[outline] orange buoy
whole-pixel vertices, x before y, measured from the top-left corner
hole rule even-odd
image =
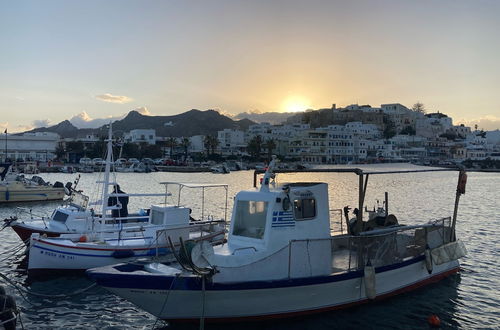
[[[83,235],[79,238],[79,242],[87,242],[87,236]]]
[[[440,327],[441,322],[438,316],[434,314],[433,314],[428,317],[428,322],[431,327]]]

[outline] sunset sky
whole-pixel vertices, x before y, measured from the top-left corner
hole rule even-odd
[[[218,1],[4,1],[0,2],[0,128],[14,132],[37,126],[52,125],[85,112],[81,119],[116,117],[138,108],[145,114],[172,115],[192,109],[219,109],[224,113],[235,114],[251,111],[293,111],[331,107],[333,102],[339,107],[357,103],[375,106],[385,103],[400,103],[410,107],[418,101],[424,103],[428,111],[439,111],[450,115],[455,123],[478,124],[485,129],[500,128],[500,0],[418,0],[314,1],[238,0]]]

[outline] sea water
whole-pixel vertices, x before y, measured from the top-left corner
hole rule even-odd
[[[205,329],[368,329],[428,329],[427,319],[430,314],[438,315],[443,329],[499,328],[500,322],[500,242],[500,173],[469,172],[466,194],[461,196],[457,224],[457,237],[463,240],[468,250],[468,255],[461,260],[461,272],[442,281],[417,290],[384,300],[343,310],[270,322],[206,325]],[[97,329],[149,329],[166,327],[165,323],[131,304],[99,287],[94,287],[81,294],[59,299],[53,299],[21,294],[9,284],[3,282],[8,294],[14,296],[20,310],[22,323],[26,329]],[[389,197],[389,212],[396,215],[400,223],[421,224],[434,219],[452,216],[458,172],[425,173],[370,175],[365,205],[370,209],[382,204],[386,191]],[[130,193],[157,193],[166,191],[161,182],[170,181],[202,183],[228,183],[228,219],[230,216],[233,198],[239,190],[252,188],[254,171],[241,171],[228,174],[194,173],[116,173],[116,180],[124,191]],[[38,281],[28,279],[25,271],[26,259],[22,252],[13,255],[7,251],[20,244],[20,239],[9,227],[0,232],[0,248],[4,252],[0,260],[0,271],[18,286],[30,291],[48,295],[69,294],[93,284],[84,277],[60,277]],[[312,181],[328,182],[329,187],[330,208],[357,207],[358,181],[355,174],[323,173],[278,174],[277,182]],[[205,192],[184,188],[180,199],[193,208],[193,215],[200,215],[203,194],[205,198],[204,213],[223,218],[225,211],[225,189],[208,188]],[[30,218],[29,213],[48,216],[60,202],[9,204],[0,205],[0,220],[15,215]],[[101,173],[82,174],[78,188],[94,199],[102,190],[95,182],[103,178]],[[130,198],[129,212],[165,202],[163,197]],[[388,165],[364,166],[368,170],[395,170],[416,169],[412,165]],[[73,181],[77,174],[40,174],[47,181]],[[178,193],[174,186],[169,185],[170,196],[167,202],[177,204]],[[198,325],[171,325],[167,329],[197,329]],[[338,229],[338,219],[332,219],[332,227]],[[22,214],[17,207],[25,208]]]

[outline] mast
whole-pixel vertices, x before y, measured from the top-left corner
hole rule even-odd
[[[107,143],[107,153],[105,167],[104,180],[103,185],[104,185],[103,189],[102,202],[102,217],[105,218],[107,211],[107,205],[109,194],[109,184],[110,170],[112,155],[112,125],[110,121],[109,127]]]
[[[7,127],[4,132],[5,136],[5,162],[7,162],[7,158],[9,157],[7,157],[8,147],[8,132]]]
[[[270,162],[266,171],[263,178],[260,191],[263,192],[269,192],[269,186],[270,180],[274,177],[273,173],[276,161],[276,157],[274,154],[272,157],[272,161]]]

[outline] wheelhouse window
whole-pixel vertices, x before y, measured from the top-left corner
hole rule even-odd
[[[305,220],[312,219],[316,217],[316,204],[315,199],[308,198],[310,199],[298,199],[294,200],[294,215],[296,220]]]
[[[266,223],[266,218],[268,206],[268,202],[260,201],[238,201],[237,204],[234,220],[233,235],[241,236],[258,239],[263,239]]]
[[[153,209],[151,213],[151,223],[155,225],[159,225],[163,224],[164,214],[162,211],[156,210]]]
[[[64,212],[56,211],[53,216],[53,220],[63,223],[65,223],[68,217],[68,214],[62,213]]]

